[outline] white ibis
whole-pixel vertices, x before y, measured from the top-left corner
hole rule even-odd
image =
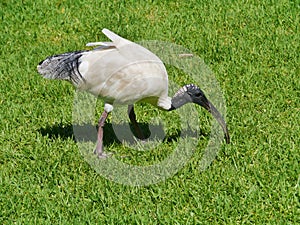
[[[119,36],[108,29],[101,30],[112,42],[100,42],[88,43],[87,46],[99,46],[92,50],[75,51],[48,57],[37,66],[37,70],[44,78],[65,80],[69,81],[77,88],[91,93],[102,98],[105,101],[104,110],[98,122],[98,136],[96,148],[94,152],[99,158],[103,158],[107,156],[103,151],[103,129],[107,116],[113,109],[113,104],[128,105],[128,113],[130,120],[137,132],[138,138],[144,139],[143,134],[138,125],[134,111],[133,104],[137,102],[147,102],[163,110],[172,111],[182,106],[187,103],[194,103],[203,107],[211,113],[220,124],[225,135],[226,144],[230,142],[229,134],[226,123],[219,112],[207,98],[199,87],[194,84],[188,84],[179,89],[172,99],[168,95],[168,75],[165,67],[162,61],[154,54],[145,48]]]

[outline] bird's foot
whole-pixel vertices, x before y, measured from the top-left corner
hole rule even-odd
[[[94,151],[94,154],[100,159],[104,159],[109,157],[114,153],[105,153],[103,150],[103,148],[102,144],[100,144],[98,143]]]
[[[105,153],[103,152],[100,154],[95,153],[99,159],[105,159],[110,157],[114,154],[112,153]]]

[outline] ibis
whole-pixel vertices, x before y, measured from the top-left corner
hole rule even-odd
[[[145,139],[144,135],[137,122],[134,110],[134,104],[138,102],[147,102],[163,110],[170,111],[175,110],[188,103],[194,103],[203,107],[211,113],[223,129],[226,143],[230,143],[230,138],[227,126],[222,116],[212,103],[209,101],[201,89],[196,84],[188,84],[179,89],[172,98],[168,96],[168,75],[165,67],[162,61],[153,53],[147,49],[118,35],[107,29],[101,30],[112,42],[98,42],[88,43],[87,46],[94,46],[93,50],[85,50],[69,52],[48,57],[39,63],[37,67],[38,72],[45,78],[52,79],[66,80],[70,82],[78,89],[83,91],[87,91],[104,100],[104,110],[98,122],[97,144],[94,153],[100,158],[104,158],[108,156],[103,150],[103,129],[107,116],[113,109],[115,105],[128,105],[128,112],[129,118],[136,132],[138,138]]]

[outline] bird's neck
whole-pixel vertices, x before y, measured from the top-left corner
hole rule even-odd
[[[170,111],[171,111],[179,108],[184,105],[188,103],[191,103],[192,101],[191,97],[190,96],[187,92],[182,92],[178,91],[173,97],[171,100],[171,105],[169,109],[167,110]]]

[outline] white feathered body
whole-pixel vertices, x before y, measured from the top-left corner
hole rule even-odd
[[[89,92],[104,99],[105,102],[111,104],[132,104],[139,101],[145,101],[164,109],[169,109],[171,105],[171,98],[168,97],[168,77],[167,72],[163,63],[157,56],[148,50],[141,46],[123,38],[104,28],[103,32],[112,42],[89,43],[90,46],[98,45],[101,46],[89,51],[82,51],[67,53],[49,57],[38,65],[38,70],[45,78],[54,79],[63,79],[71,81],[78,89]]]

